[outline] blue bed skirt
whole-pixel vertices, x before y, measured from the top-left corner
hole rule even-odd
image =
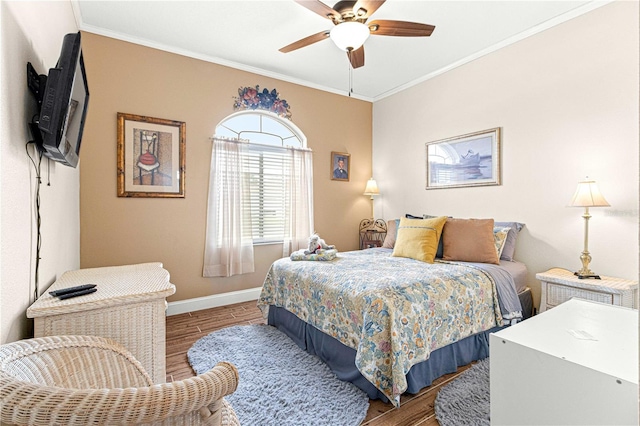
[[[353,383],[367,394],[370,399],[380,399],[388,403],[387,398],[371,383],[363,376],[355,366],[355,359],[356,351],[301,320],[293,314],[283,308],[269,306],[268,324],[276,327],[287,335],[300,347],[308,352],[317,356],[327,364],[339,379]],[[458,367],[462,366],[489,356],[489,334],[501,328],[497,327],[492,329],[466,338],[460,341],[432,352],[429,359],[413,366],[407,375],[408,388],[407,392],[415,394],[441,376],[457,371]]]
[[[268,324],[274,326],[289,336],[300,347],[308,352],[317,356],[327,364],[339,379],[353,383],[367,394],[370,399],[380,399],[388,403],[387,398],[371,383],[361,375],[355,364],[356,351],[301,320],[296,316],[283,308],[269,306]],[[425,387],[431,385],[434,380],[446,374],[453,373],[460,367],[489,356],[489,335],[504,327],[496,327],[487,331],[470,336],[455,343],[436,350],[432,352],[429,359],[413,366],[407,375],[408,393],[415,394]],[[523,318],[526,319],[532,316],[533,307],[531,291],[527,289],[518,295],[523,309]]]

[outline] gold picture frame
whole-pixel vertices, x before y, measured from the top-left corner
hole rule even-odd
[[[426,189],[501,185],[501,127],[486,130],[426,143]]]
[[[350,154],[346,153],[338,152],[331,152],[330,172],[331,180],[344,181],[349,181],[350,177]]]
[[[140,197],[185,198],[185,161],[186,127],[185,122],[148,117],[133,114],[117,113],[117,197]]]

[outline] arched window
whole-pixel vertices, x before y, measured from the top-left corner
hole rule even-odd
[[[263,111],[244,111],[230,115],[217,125],[213,141],[211,169],[209,187],[205,257],[203,276],[207,277],[235,275],[254,271],[253,245],[264,243],[283,243],[283,257],[308,246],[308,239],[314,228],[313,217],[313,170],[312,151],[306,148],[306,137],[294,124],[271,113]]]
[[[434,144],[429,146],[428,155],[429,161],[442,164],[454,164],[460,161],[460,157],[453,147],[447,144]]]
[[[254,244],[260,244],[280,242],[286,239],[289,212],[291,211],[290,198],[286,196],[287,186],[297,174],[291,167],[290,149],[306,148],[306,137],[293,123],[272,113],[264,111],[243,111],[230,115],[217,125],[215,133],[215,138],[227,138],[249,142],[247,153],[247,165],[249,190],[243,200],[244,209],[251,212],[251,236]]]
[[[302,148],[306,148],[306,138],[299,128],[289,121],[281,118],[275,114],[264,111],[242,111],[231,115],[218,124],[215,131],[215,136],[225,138],[242,139],[250,141],[250,143],[284,147]]]
[[[440,182],[439,183],[451,182],[454,175],[451,166],[460,162],[461,158],[454,148],[448,144],[443,143],[439,144],[432,144],[428,146],[427,158],[430,163],[430,183]]]

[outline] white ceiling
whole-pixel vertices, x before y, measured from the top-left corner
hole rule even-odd
[[[71,0],[79,29],[220,64],[344,95],[349,92],[349,65],[347,56],[328,39],[289,53],[280,53],[278,49],[299,39],[332,27],[332,23],[290,0],[216,1],[115,1]],[[436,25],[432,36],[415,38],[403,37],[371,36],[365,43],[365,66],[354,70],[352,76],[353,97],[375,101],[505,46],[601,6],[609,1],[442,1],[388,0],[369,19],[404,20]]]

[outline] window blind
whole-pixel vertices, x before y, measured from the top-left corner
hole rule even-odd
[[[264,243],[282,241],[285,235],[285,216],[289,210],[285,189],[291,175],[290,154],[286,148],[249,144],[246,158],[249,187],[249,197],[243,198],[243,206],[246,210],[251,212],[252,234],[254,243]]]

